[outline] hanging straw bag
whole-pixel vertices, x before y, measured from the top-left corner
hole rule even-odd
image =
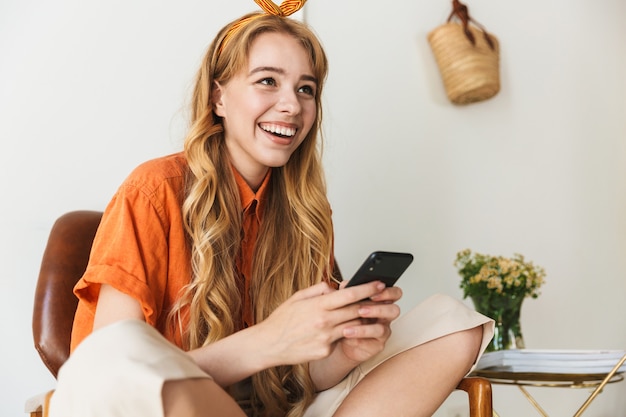
[[[448,98],[455,104],[466,104],[482,101],[490,98],[498,93],[500,89],[499,60],[499,46],[497,38],[486,31],[484,27],[469,16],[467,7],[456,0],[452,0],[453,9],[446,23],[438,27],[428,34],[428,40],[437,62]]]

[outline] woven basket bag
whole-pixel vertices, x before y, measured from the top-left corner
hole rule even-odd
[[[442,77],[446,93],[450,101],[456,104],[467,104],[481,101],[491,98],[499,92],[500,88],[499,53],[499,44],[496,37],[487,33],[485,29],[470,18],[466,7],[457,1],[453,0],[453,10],[447,22],[430,32],[427,38],[433,52]],[[456,16],[461,22],[450,21]]]

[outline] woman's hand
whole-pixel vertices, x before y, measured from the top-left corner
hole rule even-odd
[[[369,301],[361,302],[358,312],[361,319],[360,323],[352,325],[344,329],[343,338],[339,340],[338,346],[347,360],[357,363],[357,364],[369,359],[382,351],[391,333],[390,324],[400,315],[400,308],[394,303],[401,298],[402,292],[400,288],[396,287],[390,287],[371,297]]]
[[[402,295],[401,289],[396,287],[388,288],[381,282],[375,282],[345,289],[345,282],[338,291],[332,294],[336,294],[347,297],[351,291],[357,291],[359,294],[351,294],[356,303],[349,305],[350,309],[356,307],[357,318],[342,323],[339,327],[342,331],[341,337],[331,344],[331,352],[326,356],[310,362],[310,373],[317,390],[320,391],[334,386],[359,364],[382,351],[391,333],[390,324],[400,314],[400,309],[395,303]],[[361,296],[364,289],[376,291],[367,297]]]
[[[365,313],[370,318],[391,320],[393,315],[386,311],[390,306],[386,305],[389,294],[385,294],[384,283],[375,282],[337,291],[322,283],[297,292],[281,305],[264,321],[256,326],[260,337],[271,350],[272,364],[293,364],[313,361],[327,357],[334,351],[336,342],[345,337],[346,333],[353,334],[353,338],[370,337],[374,334],[378,337],[385,337],[380,335],[381,329],[369,328],[373,326],[361,324],[361,314]],[[373,305],[378,303],[359,301],[373,297],[381,297],[386,307],[378,308]]]
[[[380,351],[389,335],[389,323],[398,315],[399,309],[393,303],[401,293],[399,289],[387,289],[382,282],[375,282],[335,291],[324,282],[297,292],[284,302],[264,321],[204,347],[189,352],[196,362],[222,386],[227,386],[269,367],[310,362],[311,375],[317,388],[323,389],[334,385],[359,363]]]

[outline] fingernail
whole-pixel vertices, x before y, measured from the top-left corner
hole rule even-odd
[[[347,337],[354,336],[356,334],[356,330],[352,328],[345,328],[343,332],[344,336]]]
[[[370,308],[366,307],[360,307],[358,311],[359,315],[365,315],[369,313],[370,312]]]

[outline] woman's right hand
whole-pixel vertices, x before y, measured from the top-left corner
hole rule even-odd
[[[374,282],[336,291],[323,282],[297,292],[282,304],[265,320],[255,326],[259,345],[259,353],[265,351],[269,366],[303,363],[325,358],[331,354],[337,341],[344,337],[344,330],[351,326],[361,324],[359,310],[361,306],[360,302],[381,293],[386,288],[382,282]]]

